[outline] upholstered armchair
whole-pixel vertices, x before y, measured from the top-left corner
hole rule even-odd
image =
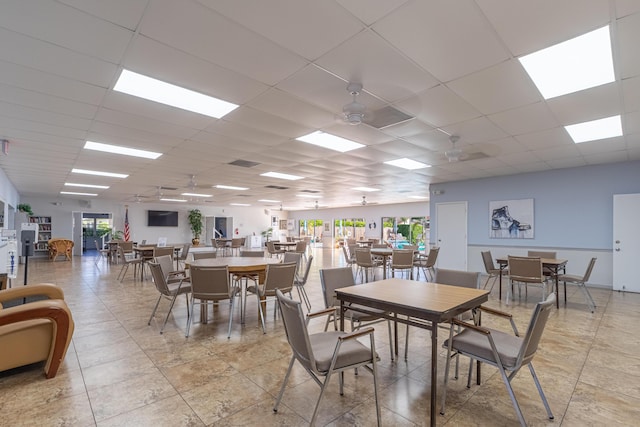
[[[62,289],[52,284],[34,284],[0,291],[0,350],[0,371],[6,370],[38,362],[45,361],[44,371],[47,378],[52,378],[56,375],[60,365],[64,358],[74,330],[74,323],[71,312],[64,300],[64,295]]]

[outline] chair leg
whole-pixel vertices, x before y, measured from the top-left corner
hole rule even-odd
[[[592,313],[594,313],[596,308],[596,305],[589,291],[584,283],[580,283],[582,284],[578,284],[578,285],[582,291],[589,306]],[[566,288],[566,284],[565,282],[565,286]]]
[[[406,362],[408,359],[408,355],[409,337],[409,326],[407,323],[406,328],[405,341],[405,345],[404,358]]]
[[[280,403],[282,398],[292,370],[293,365],[295,361],[295,356],[292,356],[284,379],[278,395],[274,406],[273,411],[276,412],[278,411],[278,407]]]
[[[149,319],[148,324],[149,325],[151,324],[151,320],[152,320],[156,312],[160,302],[162,298],[162,295],[160,295],[156,303],[151,315]]]
[[[231,298],[230,305],[229,321],[228,332],[228,339],[230,339],[232,324],[233,315],[234,309],[234,304],[235,296],[234,294]]]
[[[193,295],[191,298],[191,303],[190,314],[188,317],[186,330],[185,337],[187,338],[189,337],[190,327],[192,322],[193,316],[194,305],[195,306]]]
[[[544,406],[547,412],[549,420],[550,419],[554,419],[554,417],[550,408],[547,400],[538,379],[534,369],[531,363],[528,364],[530,372],[533,378],[538,391]]]
[[[317,417],[319,407],[321,403],[324,393],[326,390],[327,386],[329,383],[332,371],[331,372],[331,368],[327,373],[325,380],[322,384],[321,391],[319,396],[309,425],[314,426],[315,425],[315,421]]]
[[[305,289],[304,289],[303,285],[299,285],[297,286],[296,286],[299,296],[300,300],[304,302],[308,312],[312,311],[311,310],[311,305],[307,294]]]
[[[163,332],[169,317],[171,313],[171,311],[175,303],[176,297],[177,299],[177,295],[178,294],[174,295],[171,301],[171,303],[164,321],[160,331],[160,334],[163,334]],[[189,317],[188,322],[190,318],[191,317]]]
[[[387,320],[388,328],[389,341],[390,351],[390,360],[393,361],[395,360],[394,353],[394,343],[391,322],[390,320]]]
[[[262,303],[262,301],[258,293],[257,295],[256,293],[258,302],[258,307],[260,315],[261,325],[262,323],[263,334],[266,334],[266,330],[265,323],[264,315],[261,303]],[[265,311],[266,309],[266,297],[265,299]]]

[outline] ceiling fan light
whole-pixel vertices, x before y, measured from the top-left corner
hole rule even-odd
[[[449,162],[455,162],[459,161],[462,154],[462,150],[460,149],[455,148],[445,152],[445,156],[446,156]]]
[[[365,115],[365,111],[366,107],[362,104],[354,100],[354,101],[348,104],[343,107],[343,112],[345,116],[345,120],[350,124],[355,125],[361,124],[363,120]]]

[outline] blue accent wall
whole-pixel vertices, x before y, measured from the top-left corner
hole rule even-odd
[[[508,245],[512,246],[593,249],[612,249],[613,194],[640,193],[640,161],[628,162],[552,170],[541,172],[436,184],[431,185],[430,213],[432,222],[435,218],[435,205],[440,202],[468,201],[468,245]],[[496,200],[529,199],[534,198],[534,239],[494,239],[489,237],[490,223],[489,202]]]

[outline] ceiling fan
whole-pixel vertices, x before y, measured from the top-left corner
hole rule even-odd
[[[352,102],[349,103],[343,106],[343,112],[342,117],[343,121],[351,125],[358,125],[362,123],[365,117],[366,106],[357,101],[357,97],[361,92],[363,88],[362,83],[354,83],[352,82],[347,85],[347,90],[352,96]]]
[[[462,150],[456,147],[456,142],[459,141],[460,137],[456,135],[450,135],[449,140],[452,144],[452,149],[445,151],[445,156],[449,162],[457,162],[463,159],[465,155]]]

